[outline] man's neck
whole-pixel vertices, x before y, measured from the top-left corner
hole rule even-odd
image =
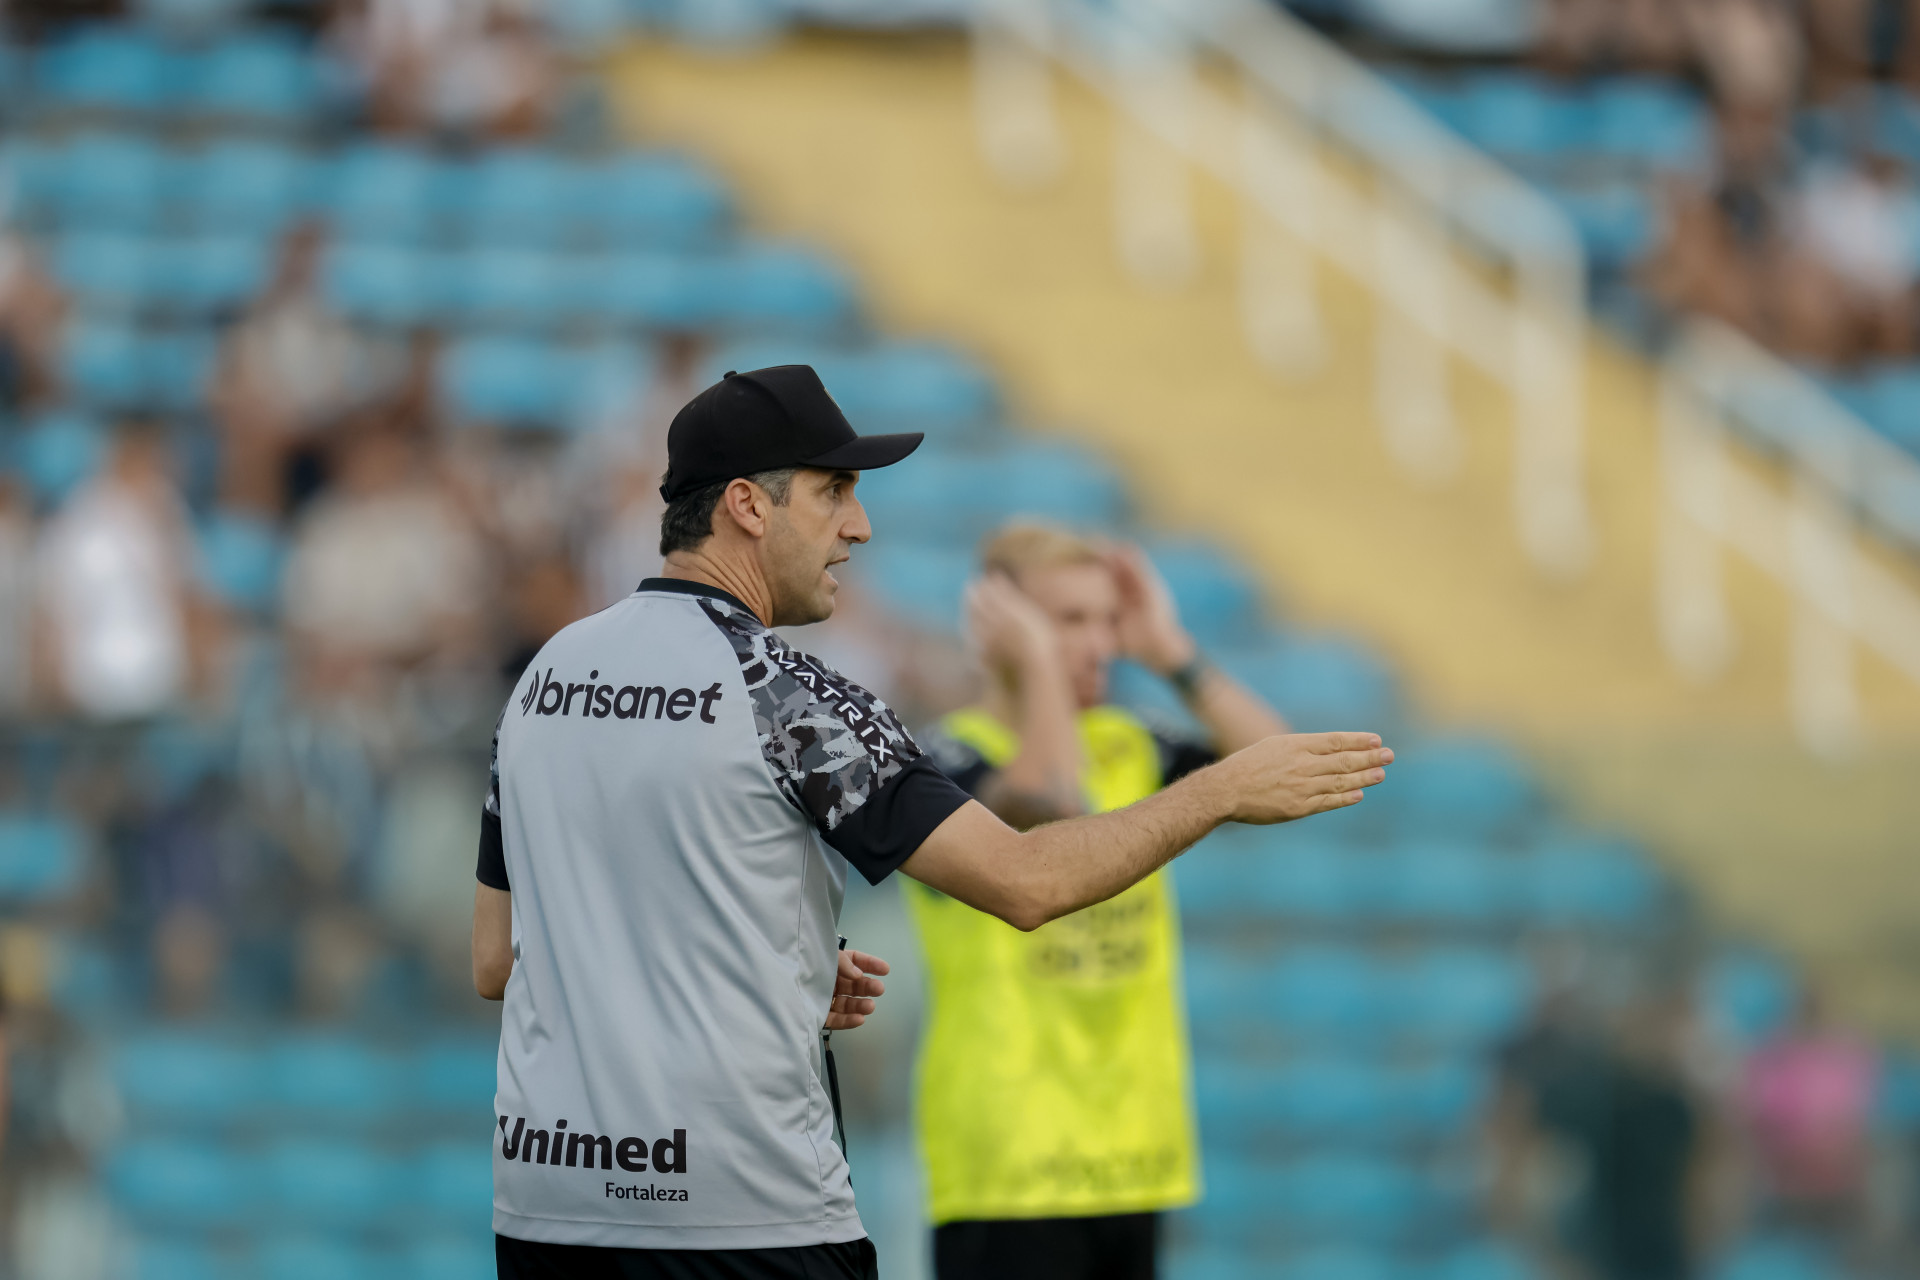
[[[773,626],[773,604],[770,590],[763,575],[754,566],[739,563],[732,557],[710,555],[697,549],[670,553],[663,561],[660,576],[697,582],[724,590],[746,605],[767,626]]]

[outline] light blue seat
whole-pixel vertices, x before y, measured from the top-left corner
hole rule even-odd
[[[1285,1034],[1298,1038],[1370,1036],[1381,1029],[1383,991],[1375,968],[1365,955],[1351,948],[1327,946],[1304,946],[1285,951],[1265,976],[1263,1004],[1267,1013]]]
[[[1397,1072],[1393,1081],[1389,1110],[1393,1127],[1402,1134],[1423,1140],[1453,1140],[1471,1134],[1483,1113],[1491,1089],[1487,1071],[1477,1056],[1443,1058]]]
[[[1242,1158],[1211,1148],[1205,1157],[1204,1176],[1207,1193],[1202,1202],[1183,1213],[1189,1238],[1201,1238],[1217,1245],[1236,1245],[1244,1248],[1248,1243],[1284,1239],[1289,1221],[1285,1208],[1294,1188],[1290,1169],[1266,1162]]]
[[[1709,114],[1699,99],[1674,81],[1624,77],[1604,80],[1591,92],[1592,117],[1590,144],[1597,152],[1622,159],[1637,160],[1659,168],[1690,172],[1701,166],[1710,154]]]
[[[207,401],[218,356],[218,337],[212,330],[192,326],[179,326],[142,332],[139,355],[144,393],[149,407],[184,413],[203,407]]]
[[[488,1139],[430,1144],[418,1151],[404,1172],[412,1202],[408,1212],[451,1229],[469,1229],[477,1234],[487,1232],[492,1207],[492,1150]],[[491,1136],[497,1142],[499,1136],[497,1128]]]
[[[140,236],[108,231],[81,231],[61,235],[53,245],[51,259],[53,274],[65,290],[91,312],[102,315],[130,315],[153,305],[160,293],[159,267],[164,258],[152,242]]]
[[[200,229],[241,231],[256,235],[273,233],[311,206],[318,167],[306,153],[295,148],[258,139],[224,138],[213,143],[183,166],[189,179],[179,197],[186,216]]]
[[[731,208],[726,188],[720,181],[690,161],[670,155],[635,154],[583,173],[574,222],[579,230],[614,246],[679,250],[715,247],[731,226]]]
[[[155,111],[168,105],[181,84],[182,68],[180,57],[151,34],[129,24],[98,24],[86,26],[54,39],[41,50],[35,68],[35,87],[40,98],[59,107],[141,113]]]
[[[1715,955],[1700,974],[1697,987],[1700,1002],[1721,1030],[1746,1046],[1758,1045],[1786,1025],[1800,997],[1800,981],[1790,966],[1771,953],[1752,947],[1730,947]]]
[[[552,151],[527,147],[488,150],[472,166],[465,183],[465,205],[459,212],[468,234],[483,245],[548,248],[564,240],[578,219],[580,205],[594,198],[584,169]]]
[[[923,431],[934,437],[951,435],[989,423],[998,411],[998,393],[990,375],[976,363],[949,348],[929,343],[901,343],[881,347],[844,362],[831,372],[830,391],[857,429],[867,432]],[[734,368],[762,367],[754,364],[736,364]]]
[[[419,1050],[413,1062],[410,1085],[414,1105],[428,1111],[475,1114],[484,1102],[489,1104],[497,1085],[497,1041],[483,1040],[443,1039],[429,1044]]]
[[[826,336],[849,327],[856,310],[854,285],[845,271],[809,250],[775,245],[756,245],[743,248],[714,262],[710,286],[715,289],[716,322],[739,331],[785,331]]]
[[[1170,1280],[1266,1280],[1270,1268],[1264,1259],[1215,1244],[1206,1246],[1176,1246],[1167,1253],[1163,1270]]]
[[[259,1205],[260,1183],[249,1163],[221,1145],[183,1137],[144,1139],[123,1144],[110,1154],[105,1164],[105,1184],[118,1211],[134,1222],[174,1230],[233,1226],[249,1221]]]
[[[153,260],[154,305],[171,312],[209,319],[231,317],[257,298],[271,275],[273,248],[260,237],[234,234],[217,234],[170,240],[157,244]]]
[[[1375,881],[1373,860],[1338,842],[1288,831],[1283,833],[1254,828],[1227,828],[1175,864],[1181,910],[1196,917],[1266,917],[1301,923],[1348,923],[1367,908]]]
[[[1397,967],[1393,982],[1394,1024],[1400,1035],[1455,1045],[1487,1045],[1517,1028],[1533,996],[1532,975],[1509,952],[1478,948],[1443,948],[1420,953]]]
[[[256,30],[229,36],[191,59],[190,80],[182,105],[193,113],[230,120],[253,121],[286,125],[300,122],[314,112],[320,100],[316,61],[294,39],[272,31]]]
[[[1520,886],[1525,909],[1533,919],[1547,923],[1600,927],[1628,927],[1648,921],[1661,905],[1661,883],[1637,849],[1623,842],[1598,836],[1577,836],[1553,840],[1539,847],[1520,864]]]
[[[135,230],[153,225],[173,196],[176,171],[169,154],[145,139],[120,133],[93,132],[77,136],[47,158],[57,214],[66,226]]]
[[[322,286],[329,301],[347,317],[373,325],[396,328],[409,328],[430,322],[438,314],[440,299],[439,261],[428,252],[394,244],[352,241],[333,244],[327,251],[322,270]]]
[[[1210,1145],[1216,1138],[1231,1144],[1259,1144],[1267,1140],[1279,1126],[1276,1102],[1283,1082],[1273,1068],[1204,1055],[1194,1065],[1194,1098],[1199,1121]]]
[[[269,1211],[280,1221],[333,1229],[366,1228],[393,1219],[405,1187],[406,1169],[385,1154],[358,1143],[329,1138],[296,1138],[275,1142],[262,1156],[259,1168]]]
[[[1219,650],[1215,656],[1222,668],[1267,699],[1300,731],[1379,728],[1394,712],[1394,683],[1390,672],[1356,644],[1329,637],[1291,637],[1281,642]]]
[[[1920,365],[1906,364],[1878,371],[1868,383],[1865,407],[1868,422],[1880,433],[1920,458]]]
[[[1393,1098],[1391,1077],[1368,1058],[1352,1055],[1317,1055],[1290,1060],[1276,1075],[1270,1102],[1288,1136],[1304,1142],[1362,1142],[1381,1138],[1389,1132]]]
[[[1204,646],[1221,646],[1249,640],[1261,625],[1262,611],[1258,588],[1242,565],[1206,543],[1177,539],[1153,539],[1147,543],[1147,552],[1172,593],[1184,624]]]
[[[1620,270],[1640,260],[1654,248],[1661,223],[1653,198],[1646,189],[1631,183],[1614,181],[1591,187],[1563,188],[1555,193],[1556,202],[1573,221],[1593,266],[1603,270]]]
[[[61,355],[61,366],[67,387],[84,405],[113,412],[140,409],[146,406],[148,388],[147,353],[143,334],[133,325],[80,319],[68,325]]]
[[[280,580],[287,548],[283,535],[271,524],[248,514],[216,510],[198,525],[199,578],[216,599],[230,607],[258,614],[270,613],[278,605]]]
[[[195,1240],[156,1236],[139,1236],[126,1241],[125,1277],[129,1280],[236,1280],[240,1272],[233,1258]]]
[[[1401,1268],[1390,1254],[1362,1247],[1345,1245],[1303,1250],[1289,1257],[1276,1273],[1277,1280],[1404,1280],[1412,1280],[1408,1272]]]
[[[1376,888],[1379,910],[1390,919],[1438,925],[1488,925],[1508,918],[1516,907],[1511,860],[1491,854],[1482,846],[1467,842],[1411,837],[1402,839],[1385,853]]]
[[[91,416],[73,409],[59,409],[38,416],[12,441],[11,460],[37,501],[44,506],[53,506],[94,473],[107,451],[106,433]]]
[[[1467,837],[1501,829],[1526,817],[1539,803],[1539,794],[1531,775],[1503,744],[1481,739],[1433,739],[1400,751],[1392,772],[1392,785],[1369,796],[1369,801],[1383,800],[1395,816],[1413,824],[1421,833]]]
[[[418,1240],[407,1244],[401,1256],[402,1274],[410,1280],[474,1280],[497,1274],[494,1250],[489,1232],[481,1231],[469,1236],[455,1236]],[[490,1168],[489,1181],[482,1198],[491,1205]]]
[[[345,150],[336,159],[325,181],[329,210],[344,237],[368,241],[403,242],[419,240],[433,233],[441,217],[444,171],[440,162],[419,148],[381,143],[364,143]]]
[[[956,633],[960,626],[963,592],[975,569],[970,550],[892,538],[855,549],[847,574],[888,611],[917,626],[939,632]]]
[[[1182,966],[1190,1024],[1196,1037],[1216,1043],[1246,1039],[1250,1033],[1257,1034],[1266,1024],[1267,970],[1215,948],[1197,946],[1189,948]]]
[[[263,1100],[265,1084],[258,1055],[237,1044],[196,1033],[154,1031],[138,1035],[114,1047],[110,1061],[113,1080],[131,1117],[141,1125],[180,1126],[202,1134],[243,1120],[256,1113]]]
[[[690,331],[704,329],[715,323],[721,313],[715,264],[708,258],[655,250],[637,250],[612,254],[593,268],[600,287],[589,298],[594,313],[611,322],[657,330]]]
[[[69,818],[54,814],[0,813],[0,904],[27,905],[56,901],[78,890],[86,869],[86,842],[83,830]]]
[[[508,426],[559,427],[567,417],[571,381],[568,363],[551,344],[536,339],[502,335],[484,335],[459,339],[446,350],[438,366],[442,392],[458,420]]]
[[[1497,154],[1533,159],[1579,150],[1589,143],[1589,118],[1584,103],[1555,84],[1528,73],[1496,71],[1474,74],[1460,89],[1457,119],[1471,141]]]
[[[1438,1262],[1429,1273],[1434,1280],[1538,1280],[1546,1274],[1512,1246],[1492,1241],[1482,1241],[1455,1249]]]
[[[267,1051],[266,1068],[273,1087],[273,1102],[289,1111],[320,1119],[364,1125],[380,1123],[405,1102],[405,1082],[398,1063],[388,1054],[374,1049],[360,1041],[342,1036],[317,1034],[286,1037]]]
[[[468,325],[533,329],[564,319],[570,302],[581,295],[569,286],[569,274],[575,266],[571,258],[536,249],[485,247],[462,254],[450,261],[446,281],[453,296],[443,299],[455,316]]]
[[[400,1268],[400,1258],[386,1252],[370,1250],[351,1240],[323,1234],[287,1237],[269,1237],[261,1242],[254,1262],[260,1280],[401,1280],[407,1273]]]
[[[1920,1128],[1920,1063],[1907,1050],[1883,1053],[1880,1067],[1879,1082],[1874,1105],[1873,1119],[1879,1131],[1912,1137]]]
[[[1712,1280],[1843,1280],[1848,1273],[1822,1250],[1806,1242],[1780,1239],[1758,1238],[1738,1243],[1711,1273]]]
[[[1369,1239],[1390,1239],[1408,1232],[1427,1208],[1425,1189],[1418,1177],[1395,1159],[1352,1153],[1338,1153],[1294,1161],[1288,1172],[1285,1197],[1277,1207],[1290,1225],[1305,1233],[1327,1235],[1362,1233]]]

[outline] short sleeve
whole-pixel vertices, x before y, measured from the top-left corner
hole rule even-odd
[[[476,878],[480,883],[502,891],[510,891],[505,863],[500,804],[499,765],[499,736],[505,713],[504,709],[497,720],[490,750],[489,779],[483,806]]]
[[[983,754],[970,744],[936,726],[922,732],[921,741],[927,756],[934,766],[964,792],[977,799],[981,787],[994,770]]]
[[[1192,773],[1217,762],[1220,754],[1210,745],[1194,738],[1155,725],[1150,729],[1160,761],[1162,785],[1169,785]]]
[[[763,756],[782,794],[821,831],[822,837],[875,883],[904,861],[934,828],[969,798],[926,761],[923,752],[893,711],[879,698],[725,604],[703,598],[700,605],[732,645],[752,704]]]

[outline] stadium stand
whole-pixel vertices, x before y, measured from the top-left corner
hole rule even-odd
[[[39,986],[10,971],[55,1024],[15,1106],[51,1104],[59,1066],[100,1060],[106,1125],[24,1132],[25,1159],[77,1167],[105,1204],[117,1275],[148,1279],[485,1276],[489,1272],[487,1135],[494,1047],[471,1011],[407,963],[392,963],[329,1019],[296,1019],[297,947],[286,937],[237,937],[231,1017],[173,1018],[162,999],[168,953],[141,948],[143,880],[195,870],[154,834],[134,857],[93,788],[117,770],[208,846],[249,807],[316,809],[346,850],[330,890],[361,911],[380,895],[379,826],[401,800],[382,790],[414,756],[455,760],[477,798],[488,708],[427,743],[337,750],[321,733],[271,744],[259,727],[294,702],[286,520],[224,501],[215,482],[222,340],[272,277],[278,236],[306,218],[329,226],[321,296],[371,333],[433,329],[444,341],[432,377],[452,441],[508,439],[561,450],[600,431],[599,412],[665,386],[668,334],[704,343],[698,376],[797,358],[816,363],[852,418],[930,434],[916,463],[862,485],[884,540],[856,556],[855,581],[885,613],[937,638],[954,632],[973,540],[1014,513],[1145,539],[1196,636],[1307,729],[1367,722],[1410,744],[1379,802],[1301,830],[1224,830],[1178,868],[1209,1196],[1177,1224],[1176,1277],[1519,1279],[1539,1272],[1484,1226],[1474,1186],[1494,1048],[1523,1029],[1543,980],[1536,955],[1566,946],[1620,962],[1700,930],[1683,887],[1635,843],[1575,822],[1510,745],[1425,730],[1389,661],[1353,639],[1293,625],[1233,554],[1147,527],[1116,465],[1082,446],[1012,428],[998,380],[960,350],[874,333],[849,272],[816,251],[749,235],[726,183],[693,156],[534,142],[452,147],[383,141],[341,111],[310,33],[186,3],[192,42],[137,21],[85,24],[17,48],[6,156],[16,195],[12,216],[72,303],[57,355],[60,390],[5,427],[6,463],[40,513],[55,512],[106,464],[113,416],[162,416],[188,472],[195,575],[246,632],[226,705],[174,708],[132,728],[20,717],[4,722],[10,786],[0,812],[0,904],[21,942],[0,955],[44,959]],[[1590,237],[1605,285],[1648,246],[1655,220],[1646,184],[1699,158],[1699,103],[1672,86],[1623,80],[1570,95],[1507,71],[1406,83],[1488,149],[1548,165],[1591,153],[1604,171],[1557,188]],[[1768,951],[1713,943],[1700,992],[1709,1019],[1756,1045],[1787,1020],[1796,976]],[[1759,1240],[1728,1255],[1724,1280],[1784,1280],[1840,1274],[1806,1251]],[[615,30],[611,6],[564,5],[566,39]],[[1179,706],[1138,670],[1120,674],[1121,695],[1160,715]],[[292,795],[268,755],[298,755]],[[308,883],[281,867],[276,893]],[[351,927],[320,949],[355,947]]]

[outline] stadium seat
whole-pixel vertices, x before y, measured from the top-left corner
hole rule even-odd
[[[714,264],[709,258],[654,250],[637,250],[612,254],[592,268],[592,281],[597,284],[586,299],[594,314],[608,322],[658,330],[687,332],[705,329],[716,321],[720,311]]]
[[[1398,1071],[1391,1082],[1392,1096],[1389,1108],[1393,1130],[1408,1137],[1432,1141],[1449,1141],[1470,1135],[1481,1116],[1491,1086],[1487,1070],[1476,1055],[1468,1058],[1444,1057]]]
[[[1257,1037],[1264,1028],[1269,973],[1257,965],[1214,947],[1190,947],[1182,963],[1189,1020],[1195,1036],[1215,1044]]]
[[[409,1274],[402,1269],[400,1257],[380,1251],[370,1250],[352,1240],[326,1234],[273,1236],[263,1240],[254,1260],[259,1280],[400,1280]]]
[[[1920,365],[1909,363],[1885,369],[1873,375],[1867,387],[1866,416],[1871,427],[1920,459]]]
[[[39,53],[35,70],[35,90],[40,100],[56,108],[141,113],[155,112],[167,106],[181,86],[184,68],[178,55],[149,33],[129,24],[96,24],[82,27],[51,40]]]
[[[848,575],[865,590],[871,592],[890,612],[912,624],[933,631],[956,635],[961,627],[962,595],[976,568],[971,550],[891,538],[855,549]]]
[[[188,64],[189,80],[181,105],[191,113],[223,120],[295,125],[312,116],[320,101],[317,64],[292,38],[262,29],[232,36],[193,56]]]
[[[580,231],[614,247],[674,250],[709,249],[717,246],[731,225],[731,208],[724,186],[704,170],[679,157],[638,153],[582,174],[581,196],[572,217]]]
[[[595,199],[590,170],[584,170],[549,149],[517,147],[488,150],[473,164],[465,182],[465,202],[459,213],[468,236],[478,244],[492,247],[551,248],[564,241],[579,216],[580,206]]]
[[[1456,1249],[1440,1260],[1430,1273],[1432,1280],[1537,1280],[1547,1274],[1511,1246],[1492,1242],[1481,1242]]]
[[[1303,946],[1286,951],[1264,976],[1261,1005],[1286,1036],[1303,1039],[1365,1036],[1380,1031],[1382,1014],[1390,1011],[1382,1003],[1383,992],[1375,968],[1365,955],[1355,950],[1328,946]]]
[[[18,470],[36,501],[45,508],[55,506],[80,484],[90,478],[107,452],[106,433],[92,417],[76,410],[53,410],[33,418],[11,443],[11,464]]]
[[[573,282],[580,265],[572,255],[561,255],[537,249],[489,247],[476,248],[450,258],[444,278],[448,288],[441,301],[453,317],[466,326],[518,329],[542,328],[566,320],[570,308],[577,306],[584,313],[593,310],[589,296]]]
[[[322,267],[323,289],[329,301],[347,317],[382,327],[407,328],[427,323],[437,315],[441,296],[440,261],[430,252],[377,242],[353,241],[331,244]]]
[[[489,1232],[482,1231],[469,1236],[455,1236],[411,1241],[403,1251],[400,1274],[411,1280],[471,1280],[497,1274],[494,1251]],[[487,1188],[481,1195],[490,1202],[491,1192],[491,1175],[489,1167]]]
[[[438,366],[441,391],[457,420],[506,426],[555,428],[567,418],[571,381],[569,365],[556,348],[537,339],[486,334],[460,339],[449,346]]]
[[[1592,91],[1590,148],[1603,155],[1641,162],[1657,169],[1696,170],[1710,154],[1710,127],[1707,109],[1692,92],[1670,80],[1619,77],[1604,80]]]
[[[67,896],[78,889],[86,871],[86,844],[83,830],[70,819],[54,814],[15,813],[0,813],[0,904],[18,906],[52,902]]]
[[[1263,617],[1259,591],[1245,567],[1208,544],[1190,540],[1150,539],[1146,550],[1174,596],[1183,623],[1204,647],[1225,646],[1251,639],[1257,634]]]
[[[1725,1256],[1711,1274],[1711,1280],[1843,1280],[1848,1274],[1820,1249],[1809,1243],[1796,1240],[1760,1238],[1741,1242]]]
[[[320,169],[306,153],[295,148],[258,139],[224,137],[183,163],[188,178],[180,202],[185,216],[201,231],[240,231],[255,235],[270,235],[310,208],[315,196],[315,178]]]
[[[205,1244],[191,1240],[156,1235],[133,1237],[125,1242],[125,1267],[122,1273],[130,1280],[238,1280],[242,1270],[235,1259]]]
[[[198,525],[199,578],[219,601],[233,608],[261,615],[273,610],[278,603],[280,578],[286,550],[284,538],[272,524],[249,515],[226,511],[214,511]]]
[[[145,403],[147,387],[142,335],[133,326],[122,323],[95,322],[83,318],[69,324],[61,356],[63,376],[69,388],[85,405],[109,411],[137,409]]]
[[[1364,1233],[1370,1239],[1391,1239],[1404,1235],[1428,1209],[1428,1194],[1419,1177],[1400,1160],[1356,1153],[1343,1153],[1310,1157],[1294,1162],[1286,1178],[1286,1195],[1276,1207],[1292,1227],[1306,1234],[1323,1235]]]
[[[1369,1059],[1353,1055],[1320,1055],[1295,1058],[1275,1073],[1268,1104],[1289,1136],[1301,1142],[1353,1142],[1379,1139],[1387,1134],[1392,1102],[1391,1075]]]
[[[1489,1045],[1518,1026],[1531,1001],[1533,985],[1530,975],[1510,952],[1491,949],[1446,948],[1424,952],[1397,966],[1392,981],[1393,1020],[1400,1034],[1447,1044]]]
[[[1519,863],[1521,900],[1525,911],[1538,922],[1563,925],[1625,928],[1647,921],[1661,904],[1661,883],[1635,848],[1624,842],[1591,835],[1552,839]]]
[[[344,237],[371,242],[401,243],[421,240],[435,230],[441,218],[445,172],[440,162],[420,149],[392,144],[359,143],[338,154],[324,180],[329,210]]]
[[[1393,772],[1393,785],[1369,796],[1370,800],[1385,801],[1394,816],[1426,835],[1474,836],[1492,832],[1516,823],[1533,811],[1540,797],[1530,774],[1503,745],[1482,739],[1435,739],[1400,750]]]
[[[490,1102],[496,1088],[497,1040],[435,1040],[421,1048],[413,1061],[409,1084],[413,1104],[427,1111],[474,1115],[483,1102]]]
[[[484,1232],[489,1221],[492,1199],[492,1155],[488,1140],[477,1138],[471,1141],[433,1143],[419,1150],[404,1174],[411,1201],[407,1213],[450,1228]]]
[[[172,412],[186,412],[204,407],[209,394],[218,356],[218,339],[211,330],[194,326],[182,325],[146,331],[141,336],[139,355],[144,396],[149,406]]]
[[[165,255],[156,251],[156,244],[141,236],[117,232],[77,230],[60,236],[52,245],[51,266],[58,283],[89,312],[98,316],[128,317],[154,305],[162,294],[161,266]]]
[[[1800,984],[1794,971],[1776,956],[1754,947],[1730,947],[1716,954],[1704,968],[1697,985],[1699,1000],[1720,1031],[1748,1048],[1760,1044],[1785,1025],[1800,997]]]
[[[155,243],[152,259],[152,303],[160,309],[206,321],[234,316],[254,300],[268,281],[272,260],[272,247],[259,237],[219,233]]]
[[[1384,728],[1395,713],[1393,678],[1385,667],[1354,643],[1329,637],[1313,638],[1290,637],[1279,642],[1222,649],[1213,655],[1222,668],[1273,704],[1298,731],[1324,731],[1345,728]]]
[[[1378,909],[1384,917],[1405,922],[1441,926],[1489,925],[1510,918],[1515,905],[1513,860],[1491,854],[1482,846],[1456,840],[1404,838],[1384,853],[1376,877]]]
[[[249,1221],[260,1205],[261,1185],[252,1168],[228,1149],[205,1141],[183,1137],[141,1139],[122,1144],[106,1158],[104,1177],[116,1208],[134,1222],[172,1230],[229,1227]]]
[[[113,1079],[131,1119],[141,1127],[174,1126],[202,1134],[245,1120],[262,1106],[266,1085],[258,1055],[230,1041],[210,1037],[204,1032],[153,1031],[134,1035],[115,1046],[110,1062]]]
[[[355,1039],[317,1034],[289,1037],[268,1049],[266,1064],[274,1102],[288,1111],[330,1121],[372,1126],[405,1102],[405,1082],[397,1061]]]
[[[855,314],[855,291],[846,273],[809,250],[772,245],[746,246],[714,262],[711,288],[715,288],[716,322],[735,331],[786,331],[823,336],[846,330]]]
[[[992,378],[973,361],[948,348],[927,342],[884,345],[845,363],[829,383],[830,390],[858,431],[870,432],[923,431],[935,438],[948,437],[989,424],[998,411],[998,397]],[[742,364],[730,367],[751,368],[758,365]]]
[[[1207,845],[1175,863],[1181,909],[1191,916],[1232,918],[1269,917],[1292,923],[1349,924],[1366,912],[1375,897],[1377,860],[1337,841],[1320,840],[1315,835],[1228,828],[1208,840]]]
[[[1652,196],[1642,186],[1620,180],[1588,186],[1560,186],[1552,192],[1554,200],[1573,222],[1586,249],[1589,262],[1597,270],[1618,271],[1638,261],[1655,246],[1659,228],[1659,216]]]
[[[1517,159],[1535,160],[1579,149],[1587,144],[1587,115],[1580,101],[1560,87],[1535,75],[1517,72],[1495,71],[1471,74],[1459,90],[1456,118],[1471,141],[1495,153]]]
[[[1411,1280],[1411,1274],[1399,1266],[1391,1255],[1363,1247],[1336,1246],[1300,1251],[1292,1255],[1273,1273],[1277,1280],[1405,1280]]]
[[[406,1170],[386,1155],[369,1147],[340,1139],[296,1138],[276,1142],[262,1155],[260,1171],[268,1209],[280,1221],[337,1229],[365,1228],[392,1219],[405,1188]]]

